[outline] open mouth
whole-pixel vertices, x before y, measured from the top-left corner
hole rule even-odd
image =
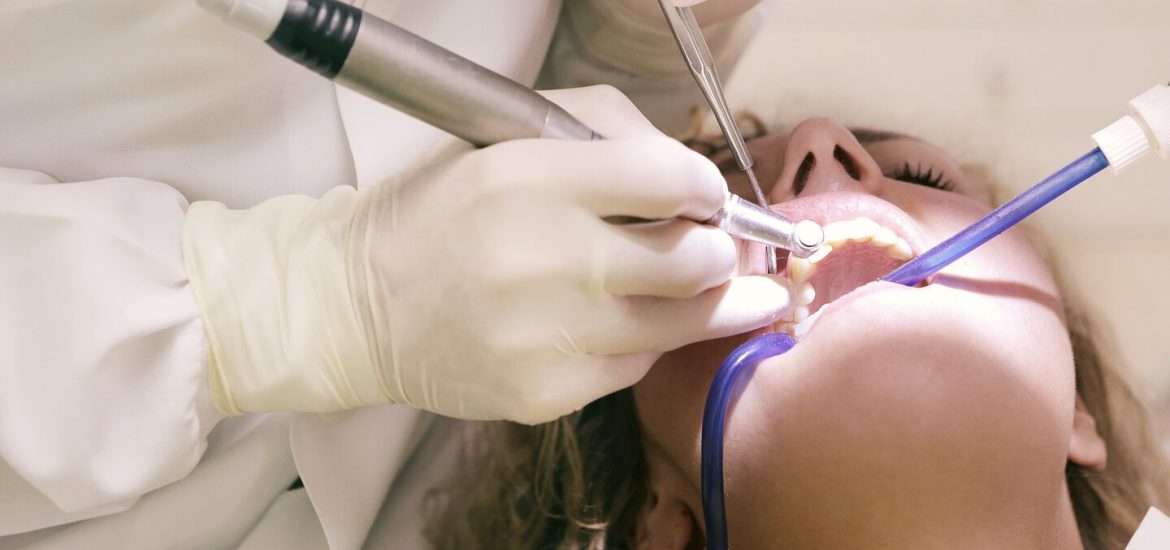
[[[922,245],[922,232],[910,217],[889,203],[871,196],[849,197],[844,201],[823,202],[833,197],[823,197],[821,206],[784,205],[785,213],[796,214],[796,219],[812,219],[821,223],[825,234],[824,246],[814,255],[805,259],[789,256],[782,272],[790,280],[793,306],[788,315],[775,325],[774,329],[800,337],[808,330],[824,306],[877,279],[916,257]]]

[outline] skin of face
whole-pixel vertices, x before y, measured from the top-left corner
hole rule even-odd
[[[1077,415],[1073,360],[1057,287],[1047,266],[1022,234],[1010,230],[951,265],[920,289],[875,282],[832,302],[794,349],[762,363],[729,413],[725,439],[725,491],[731,548],[1080,548],[1080,543],[1064,477],[1067,459],[1103,468],[1105,451],[1089,420]],[[809,119],[788,134],[752,141],[757,175],[776,211],[822,223],[872,210],[904,223],[895,229],[921,253],[974,222],[991,209],[979,200],[987,191],[962,173],[956,162],[930,144],[902,137],[861,144],[848,129],[826,119]],[[639,525],[640,549],[686,548],[704,539],[700,492],[700,423],[709,383],[722,360],[751,334],[688,346],[665,355],[634,389],[654,497]],[[940,170],[953,189],[943,190],[887,177],[906,164]],[[743,244],[743,271],[760,270],[760,250]],[[731,190],[748,197],[746,179],[735,170],[725,171]],[[799,167],[811,155],[816,160],[797,195],[793,188]]]

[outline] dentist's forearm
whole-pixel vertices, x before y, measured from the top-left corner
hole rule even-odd
[[[206,448],[206,436],[222,416],[215,409],[207,393],[204,333],[182,260],[179,238],[188,203],[177,190],[159,182],[127,177],[60,183],[45,173],[0,167],[0,257],[5,259],[0,272],[0,351],[0,417],[11,420],[0,427],[0,536],[72,522],[127,506],[144,494],[187,476]]]

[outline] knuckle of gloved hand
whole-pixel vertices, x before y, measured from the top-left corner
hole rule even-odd
[[[522,287],[530,276],[528,266],[521,262],[511,261],[505,257],[496,256],[494,257],[484,257],[479,261],[472,262],[477,272],[476,274],[483,298],[496,303],[510,303],[518,299],[524,299]]]
[[[481,285],[499,294],[514,294],[514,298],[525,299],[523,292],[542,292],[550,285],[576,284],[588,277],[588,265],[586,255],[591,248],[587,245],[596,232],[578,222],[574,216],[585,216],[573,209],[548,209],[540,212],[530,212],[515,216],[487,216],[486,237],[478,240],[480,244],[467,252],[468,265],[474,266],[479,271],[477,277]]]
[[[466,187],[464,191],[483,196],[489,196],[501,193],[512,192],[530,185],[533,178],[523,176],[522,171],[542,170],[546,165],[531,160],[543,158],[540,152],[541,146],[536,140],[514,140],[495,144],[470,154],[461,163],[463,173],[459,178]]]
[[[709,217],[723,205],[726,192],[726,183],[719,171],[708,159],[670,138],[641,137],[641,149],[635,150],[636,156],[631,161],[639,163],[647,175],[669,196],[674,199],[675,212],[670,214]]]
[[[702,240],[702,249],[700,253],[707,263],[707,272],[715,275],[720,284],[734,274],[739,262],[739,248],[733,238],[725,232],[716,228],[708,226],[698,226],[691,229],[693,233]]]
[[[726,180],[715,165],[706,157],[684,146],[687,159],[686,168],[688,177],[684,181],[691,186],[691,191],[694,195],[697,207],[701,210],[700,215],[705,216],[713,215],[723,204],[728,193]]]
[[[556,365],[541,365],[546,369],[545,373],[534,373],[530,376],[523,377],[512,391],[512,420],[522,423],[532,425],[551,421],[571,412],[581,405],[574,389],[565,388],[563,383],[555,377]]]
[[[591,304],[574,295],[571,290],[556,284],[530,284],[525,288],[517,287],[514,292],[505,294],[502,301],[493,301],[492,322],[481,330],[477,337],[484,348],[498,365],[507,368],[517,365],[534,365],[547,363],[564,355],[558,351],[557,344],[561,327],[570,330],[577,317],[590,314]]]
[[[726,282],[734,272],[738,261],[737,252],[734,242],[727,234],[717,229],[701,226],[688,222],[680,222],[678,228],[672,229],[679,235],[674,239],[681,244],[673,252],[672,271],[671,275],[677,283],[676,289],[680,293],[677,297],[691,297]]]
[[[529,394],[529,399],[522,399],[515,403],[511,418],[515,422],[531,426],[553,421],[575,410],[568,407],[562,402],[557,402],[545,396]]]
[[[500,250],[494,254],[482,255],[474,263],[479,269],[478,277],[486,291],[496,300],[530,302],[540,293],[551,287],[559,288],[585,277],[584,267],[568,246],[565,250],[541,246],[524,246],[522,239],[506,250]]]
[[[628,97],[614,86],[607,84],[599,84],[586,87],[582,89],[583,92],[589,94],[591,107],[600,110],[605,110],[620,113],[637,112],[637,108]]]

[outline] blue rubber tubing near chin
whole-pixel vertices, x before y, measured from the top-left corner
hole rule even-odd
[[[712,550],[722,550],[727,548],[727,532],[724,497],[723,460],[724,429],[728,408],[731,402],[739,396],[758,364],[765,359],[783,354],[793,347],[796,342],[792,337],[781,333],[769,333],[751,339],[737,348],[723,361],[710,386],[704,411],[701,433],[701,492],[707,540],[707,549]]]

